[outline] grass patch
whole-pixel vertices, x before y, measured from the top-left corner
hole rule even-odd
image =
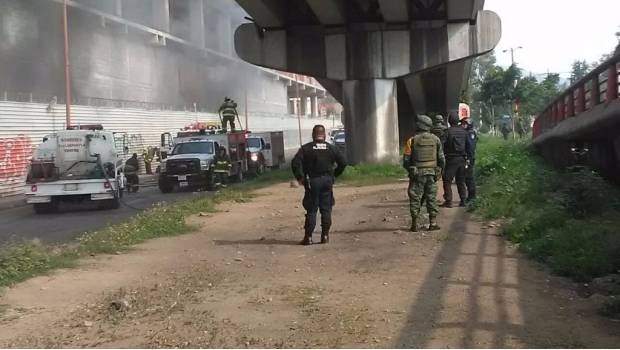
[[[558,171],[549,167],[525,142],[504,141],[496,138],[482,138],[478,145],[477,168],[478,181],[481,185],[479,198],[472,208],[486,219],[508,218],[501,232],[511,240],[518,243],[521,250],[534,259],[547,263],[555,273],[573,278],[579,281],[588,281],[593,278],[618,271],[620,267],[620,235],[617,228],[620,224],[620,190],[608,183],[597,173],[587,169],[568,171]]]
[[[389,183],[401,178],[405,178],[407,174],[404,168],[398,164],[384,163],[386,164],[369,164],[354,166],[348,166],[342,175],[338,179],[336,183],[354,186],[358,186],[375,185]]]
[[[0,249],[0,287],[7,286],[50,271],[58,268],[73,267],[79,258],[99,254],[113,254],[128,250],[134,245],[154,238],[177,235],[189,232],[193,229],[184,220],[190,215],[202,212],[215,212],[217,204],[230,201],[241,202],[247,202],[253,197],[252,190],[291,179],[289,172],[282,170],[271,172],[256,180],[224,190],[212,195],[201,195],[171,203],[157,205],[134,216],[120,223],[109,226],[100,230],[86,233],[74,241],[67,244],[45,244],[38,241],[31,241],[6,245]]]

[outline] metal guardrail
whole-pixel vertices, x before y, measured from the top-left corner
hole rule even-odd
[[[548,131],[567,118],[576,117],[583,113],[588,111],[603,103],[607,104],[619,98],[620,66],[620,54],[615,54],[614,56],[593,70],[583,78],[572,85],[559,96],[543,110],[536,119],[533,126],[533,138],[536,138]]]

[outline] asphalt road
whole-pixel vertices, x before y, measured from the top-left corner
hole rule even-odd
[[[165,201],[169,202],[196,195],[192,192],[175,192],[168,194],[161,194],[156,186],[147,186],[140,189],[138,193],[124,194],[120,209],[103,210],[97,209],[93,203],[73,204],[61,204],[59,213],[47,214],[35,214],[31,205],[25,205],[8,209],[0,210],[0,242],[5,243],[11,240],[28,240],[37,238],[46,242],[60,242],[69,241],[84,232],[99,229],[127,218],[145,209],[151,208],[153,204]]]

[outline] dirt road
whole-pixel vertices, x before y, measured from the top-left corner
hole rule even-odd
[[[127,255],[97,257],[82,262],[81,267],[28,281],[6,291],[0,301],[5,306],[0,323],[0,347],[408,347],[617,347],[620,343],[620,325],[596,315],[595,300],[578,297],[568,281],[551,276],[541,268],[521,256],[492,229],[484,228],[459,208],[443,210],[439,223],[443,229],[437,232],[407,233],[408,217],[404,183],[362,188],[338,187],[333,238],[329,245],[298,246],[304,213],[298,204],[301,192],[284,184],[264,189],[253,202],[224,205],[220,213],[190,219],[201,228],[194,234],[148,242]]]

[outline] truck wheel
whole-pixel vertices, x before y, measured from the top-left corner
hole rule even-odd
[[[242,168],[240,168],[237,173],[235,177],[236,181],[240,183],[243,182],[243,173],[241,169]]]
[[[265,172],[265,168],[264,164],[260,163],[261,164],[258,164],[255,170],[255,172],[256,176],[260,176],[264,174]]]
[[[104,204],[105,209],[119,209],[120,207],[120,199],[121,198],[117,197],[116,198],[108,200],[107,199],[105,204],[105,206]]]
[[[166,179],[162,179],[160,178],[158,182],[158,186],[162,194],[163,193],[169,193],[173,191],[173,185],[168,181]]]
[[[48,203],[37,203],[33,204],[33,206],[35,213],[40,214],[47,214],[56,212],[58,209],[58,202],[53,199],[52,198],[52,202]]]

